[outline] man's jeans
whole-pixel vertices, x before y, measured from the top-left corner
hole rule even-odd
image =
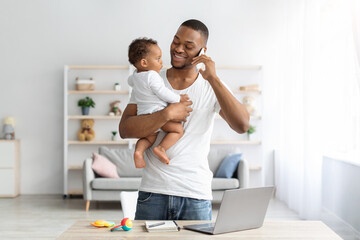
[[[135,220],[211,220],[212,216],[212,208],[210,200],[200,200],[192,198],[180,197],[160,194],[140,191],[139,192],[137,203],[137,207],[135,216]]]

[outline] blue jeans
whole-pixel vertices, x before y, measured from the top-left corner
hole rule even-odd
[[[135,216],[135,220],[211,220],[212,216],[212,208],[210,200],[200,200],[192,198],[181,197],[147,192],[139,191],[136,212]]]

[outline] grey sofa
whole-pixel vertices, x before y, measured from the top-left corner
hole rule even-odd
[[[88,211],[90,205],[90,201],[120,201],[120,195],[121,191],[137,191],[140,185],[141,179],[142,169],[136,169],[133,160],[133,150],[127,148],[125,149],[111,149],[104,147],[99,147],[99,154],[103,155],[113,162],[117,166],[117,170],[120,177],[117,179],[98,177],[91,168],[93,159],[88,157],[84,162],[83,167],[83,192],[84,200],[86,200],[86,211]],[[237,178],[213,178],[212,182],[213,198],[213,202],[220,202],[225,189],[229,189],[244,188],[248,187],[249,172],[247,160],[242,159],[239,164],[237,170]],[[230,146],[222,147],[218,146],[217,148],[212,148],[208,156],[210,170],[215,174],[222,160],[229,154],[236,153],[240,153],[239,149]]]

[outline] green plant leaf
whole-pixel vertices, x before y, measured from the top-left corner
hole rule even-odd
[[[95,103],[92,98],[91,98],[87,96],[88,97],[83,98],[85,99],[80,99],[78,102],[78,106],[83,108],[90,107],[95,108]]]
[[[252,134],[256,131],[256,127],[252,125],[250,125],[248,131],[247,132],[248,134]]]

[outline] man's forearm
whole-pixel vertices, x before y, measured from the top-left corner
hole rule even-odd
[[[224,118],[233,130],[239,133],[245,133],[249,127],[249,115],[246,109],[229,91],[222,83],[219,78],[215,78],[208,81],[210,83],[214,91],[221,108],[221,112],[224,116]]]
[[[121,120],[119,126],[119,133],[122,138],[142,138],[151,135],[164,125],[168,121],[164,110],[151,114],[145,115],[136,116],[138,115],[128,116],[124,113],[123,117]]]

